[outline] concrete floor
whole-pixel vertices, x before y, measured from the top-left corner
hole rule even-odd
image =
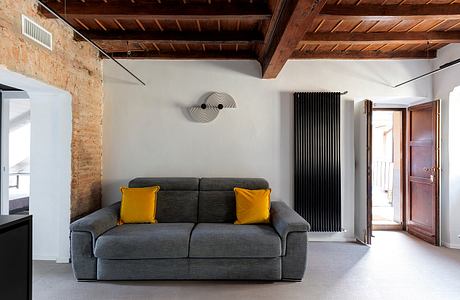
[[[33,298],[50,300],[79,299],[167,299],[216,299],[221,300],[232,299],[274,299],[278,300],[289,299],[400,299],[460,299],[460,251],[429,245],[402,232],[376,232],[372,247],[351,243],[337,243],[313,242],[309,244],[307,273],[302,283],[279,282],[273,283],[193,281],[104,282],[75,282],[70,265],[41,261],[34,261]]]

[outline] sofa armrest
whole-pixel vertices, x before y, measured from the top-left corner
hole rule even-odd
[[[310,230],[310,224],[304,219],[296,212],[285,203],[280,201],[275,201],[271,203],[270,217],[271,215],[271,223],[274,228],[281,238],[282,242],[282,252],[284,256],[286,254],[286,250],[287,238],[290,232],[306,232]]]
[[[109,206],[98,210],[72,223],[70,227],[71,232],[87,232],[91,233],[94,242],[99,236],[108,230],[116,226],[119,218],[120,202],[118,202]]]

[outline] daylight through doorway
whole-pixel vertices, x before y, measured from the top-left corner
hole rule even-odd
[[[372,129],[372,199],[372,226],[374,230],[400,230],[402,222],[402,183],[403,153],[402,149],[403,135],[403,115],[402,111],[383,110],[376,110],[373,112]]]

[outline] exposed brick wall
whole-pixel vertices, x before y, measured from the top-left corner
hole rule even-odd
[[[0,66],[47,83],[70,92],[72,96],[72,114],[73,118],[72,149],[71,217],[72,219],[90,212],[100,207],[101,203],[102,115],[103,90],[102,85],[102,65],[96,50],[87,43],[73,41],[73,31],[60,21],[45,19],[37,14],[37,4],[35,0],[1,0],[0,11]],[[53,52],[31,41],[21,33],[21,14],[28,16],[53,34]]]

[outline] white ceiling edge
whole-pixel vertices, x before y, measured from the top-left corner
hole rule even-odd
[[[428,102],[433,100],[425,97],[417,97],[411,96],[413,97],[375,97],[355,98],[355,102],[366,100],[371,100],[375,108],[404,108],[413,105]]]

